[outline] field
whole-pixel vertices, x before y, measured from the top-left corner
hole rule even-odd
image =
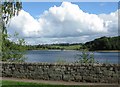
[[[75,50],[80,49],[81,45],[77,45],[65,46],[53,46],[55,45],[49,47],[55,49],[53,48],[57,48],[67,50]]]

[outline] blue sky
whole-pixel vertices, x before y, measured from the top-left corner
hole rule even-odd
[[[76,4],[85,12],[87,12],[91,14],[102,14],[103,13],[108,14],[117,10],[118,8],[118,3],[116,2],[71,2],[75,4]],[[43,13],[44,11],[50,9],[48,8],[55,6],[53,5],[60,6],[62,2],[23,2],[23,9],[29,13],[34,17],[35,17]]]
[[[8,31],[10,34],[14,34],[14,31],[19,32],[20,36],[24,37],[26,41],[29,44],[41,44],[60,43],[84,43],[88,41],[90,41],[103,36],[117,36],[118,34],[118,3],[116,2],[70,2],[23,2],[23,10],[21,10],[19,15],[14,18],[13,19],[10,24]],[[56,6],[58,7],[53,7]],[[44,11],[44,15],[43,13]]]

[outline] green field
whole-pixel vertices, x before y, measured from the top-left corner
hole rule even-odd
[[[67,50],[75,50],[80,49],[81,46],[79,45],[72,45],[70,46],[50,46],[50,48],[54,48],[52,49],[57,48]]]

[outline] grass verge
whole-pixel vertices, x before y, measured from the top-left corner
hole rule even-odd
[[[47,84],[37,83],[27,82],[23,82],[13,81],[3,80],[2,82],[2,86],[0,87],[116,87],[116,85],[89,85],[91,86],[87,85],[79,85],[81,86],[77,85],[53,85]]]
[[[55,85],[45,84],[39,83],[25,82],[11,81],[3,80],[2,83],[2,87],[89,87],[87,86],[83,86],[71,85],[73,86],[69,85]]]

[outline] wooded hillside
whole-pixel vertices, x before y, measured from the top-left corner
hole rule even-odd
[[[92,41],[88,42],[87,42],[84,44],[86,47],[87,48],[90,50],[120,50],[120,36],[112,37],[107,37],[103,36],[105,37],[98,38]]]

